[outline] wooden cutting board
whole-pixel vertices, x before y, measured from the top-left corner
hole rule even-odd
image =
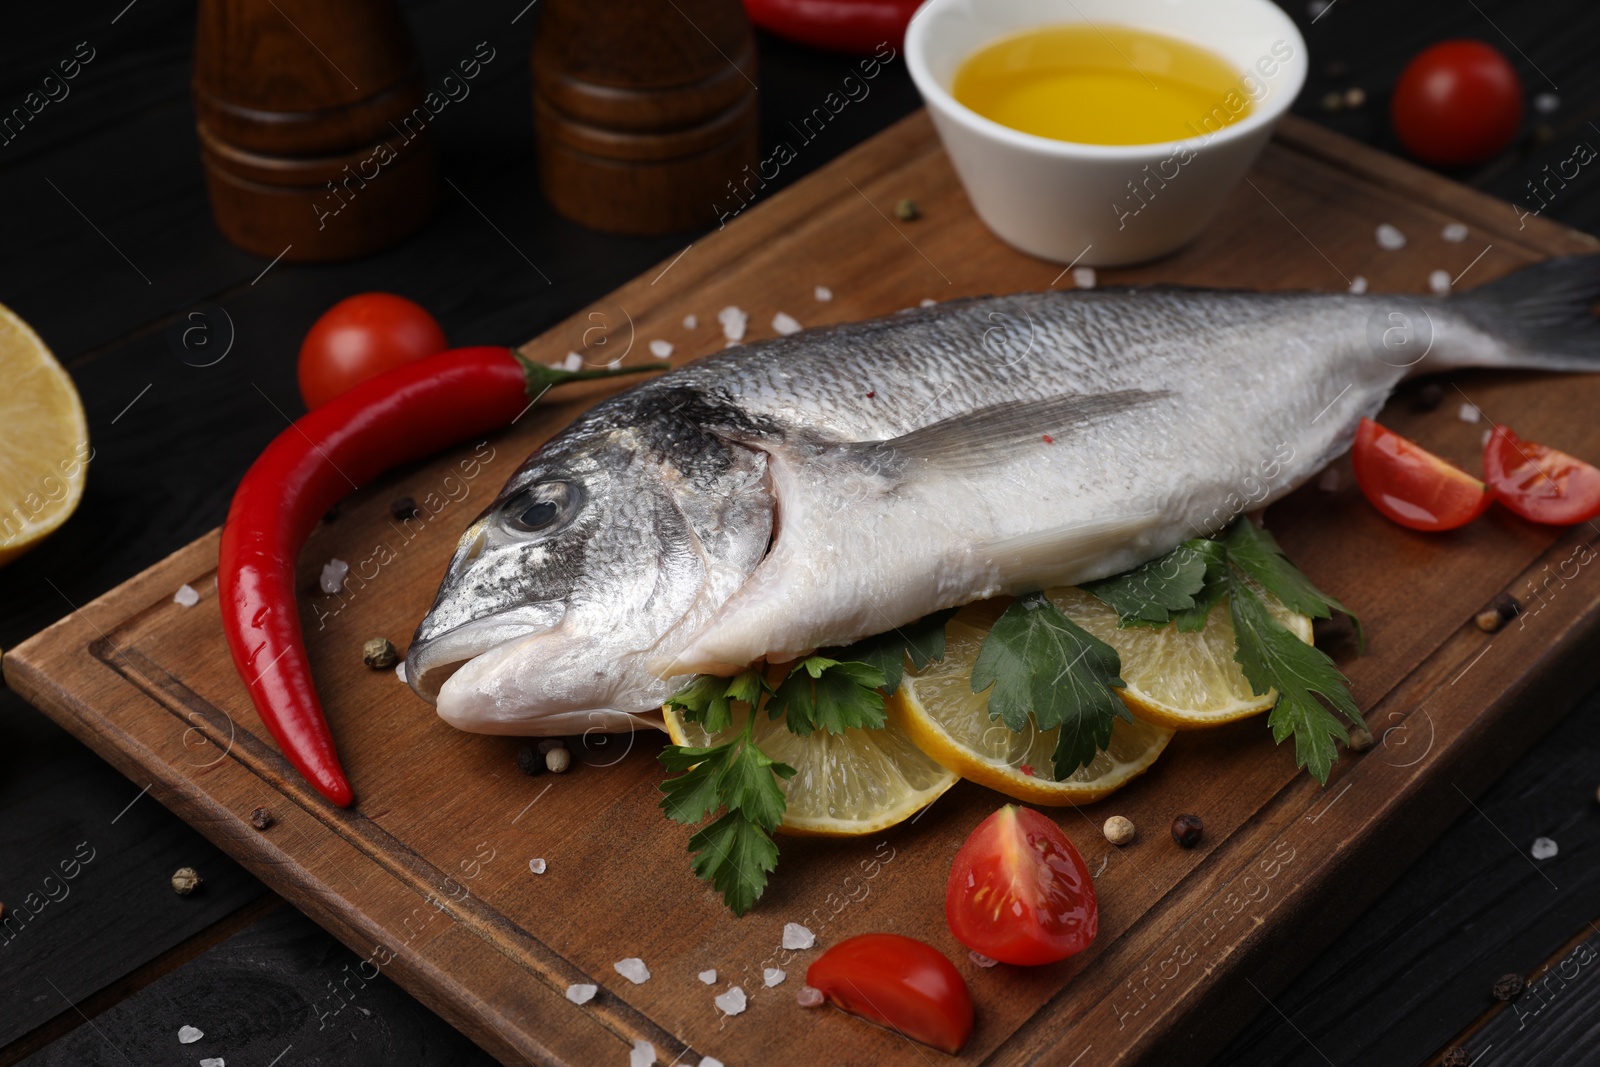
[[[360,664],[362,642],[386,634],[402,647],[430,603],[457,536],[527,453],[611,386],[539,406],[508,432],[362,490],[314,534],[301,562],[302,613],[314,668],[359,804],[331,809],[288,769],[263,730],[225,652],[215,597],[216,534],[204,537],[5,655],[9,683],[358,952],[507,1063],[623,1064],[635,1040],[652,1042],[661,1062],[923,1064],[941,1055],[834,1011],[801,1011],[793,998],[820,949],[853,933],[892,930],[920,936],[947,952],[969,979],[979,1014],[963,1063],[1202,1063],[1356,915],[1599,674],[1600,583],[1588,569],[1590,528],[1542,530],[1500,511],[1454,535],[1418,536],[1381,520],[1344,476],[1335,492],[1309,486],[1271,509],[1267,522],[1302,569],[1365,617],[1370,651],[1332,644],[1380,744],[1341,761],[1325,789],[1295,770],[1290,750],[1273,746],[1262,719],[1178,737],[1151,771],[1107,802],[1055,814],[1097,875],[1102,933],[1089,951],[1054,967],[979,969],[946,930],[941,902],[952,852],[1001,797],[962,783],[915,822],[862,840],[783,839],[781,865],[760,907],[738,920],[689,872],[685,831],[657,811],[660,736],[620,736],[586,751],[568,775],[526,778],[516,770],[517,741],[453,731],[392,675]],[[750,313],[750,338],[770,336],[780,310],[808,325],[869,318],[932,299],[1073,285],[1072,275],[1006,248],[976,220],[925,116],[919,113],[852,151],[524,347],[547,363],[573,350],[644,363],[652,339],[672,342],[678,360],[721,350],[718,310],[734,304]],[[1358,273],[1377,291],[1426,292],[1429,272],[1442,269],[1468,287],[1550,254],[1594,250],[1595,242],[1298,121],[1289,120],[1219,218],[1190,248],[1146,268],[1101,272],[1099,280],[1343,291]],[[1582,455],[1600,457],[1600,377],[1455,374],[1437,411],[1413,411],[1414,386],[1391,403],[1384,421],[1473,469],[1487,423],[1462,421],[1461,404]],[[1504,590],[1530,603],[1529,613],[1492,638],[1471,625],[1471,615]],[[1166,832],[1179,811],[1204,817],[1205,843],[1184,852]],[[360,1003],[356,972],[314,1007],[329,1018]],[[346,559],[353,576],[340,598],[316,589],[323,562]],[[1119,851],[1097,829],[1112,813],[1130,816],[1141,835]],[[786,921],[812,928],[818,948],[786,953],[779,942]],[[712,998],[736,983],[750,996],[746,1012],[727,1018]],[[612,968],[627,956],[645,959],[652,977],[634,986]],[[1373,236],[1381,222],[1408,235],[1403,251],[1382,251]],[[398,523],[387,506],[404,494],[422,504],[422,518]],[[596,983],[601,993],[581,1008],[563,996],[570,983]],[[898,221],[893,205],[910,196],[921,219]],[[192,609],[172,601],[185,582],[202,596]],[[277,820],[262,833],[247,821],[259,805]],[[1465,242],[1442,239],[1449,222],[1467,224]],[[788,974],[775,988],[763,983],[771,966]]]

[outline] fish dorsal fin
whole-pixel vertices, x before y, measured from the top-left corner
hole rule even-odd
[[[969,411],[919,428],[896,438],[850,445],[849,449],[865,453],[887,454],[903,460],[939,465],[943,469],[966,469],[988,467],[1000,459],[1013,456],[1020,446],[1044,443],[1044,437],[1064,439],[1089,426],[1146,409],[1172,394],[1164,390],[1129,389],[1095,394],[1074,394],[1029,401],[1009,401]]]

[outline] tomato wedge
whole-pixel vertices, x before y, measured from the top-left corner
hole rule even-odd
[[[1600,516],[1600,469],[1559,450],[1518,438],[1508,427],[1499,426],[1484,447],[1483,462],[1486,480],[1496,493],[1499,501],[1518,515],[1535,522],[1556,525],[1571,525]]]
[[[956,854],[947,886],[946,915],[952,932],[959,942],[992,959],[1019,965],[1036,965],[1059,961],[1085,949],[1093,940],[1098,930],[1098,909],[1092,879],[1078,851],[1057,825],[1038,811],[1008,804],[981,822]]]
[[[1377,509],[1396,523],[1417,530],[1434,532],[1457,529],[1481,515],[1495,498],[1494,489],[1410,440],[1363,417],[1352,450],[1354,473],[1362,492]]]
[[[912,1039],[951,1054],[958,1052],[970,1038],[974,1021],[974,1009],[966,983],[953,964],[936,949],[919,940],[896,934],[879,933],[851,937],[832,946],[808,968],[806,982],[841,1010],[895,1030]]]

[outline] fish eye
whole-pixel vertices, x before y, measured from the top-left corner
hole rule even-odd
[[[502,513],[505,524],[512,530],[530,533],[548,532],[570,519],[577,507],[579,495],[575,487],[567,483],[552,482],[532,486],[518,493],[505,503]]]

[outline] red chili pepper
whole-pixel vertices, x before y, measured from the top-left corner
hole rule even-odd
[[[662,367],[648,366],[612,371],[560,371],[534,363],[505,347],[478,347],[447,351],[371,378],[296,421],[268,446],[247,472],[233,498],[221,537],[218,582],[224,632],[237,670],[261,718],[287,758],[321,794],[340,807],[354,800],[317,696],[303,642],[294,585],[298,553],[318,521],[336,501],[388,469],[505,426],[554,384]]]
[[[902,45],[907,24],[923,0],[744,0],[751,22],[763,29],[802,44],[846,53],[869,54],[885,43],[897,48]]]

